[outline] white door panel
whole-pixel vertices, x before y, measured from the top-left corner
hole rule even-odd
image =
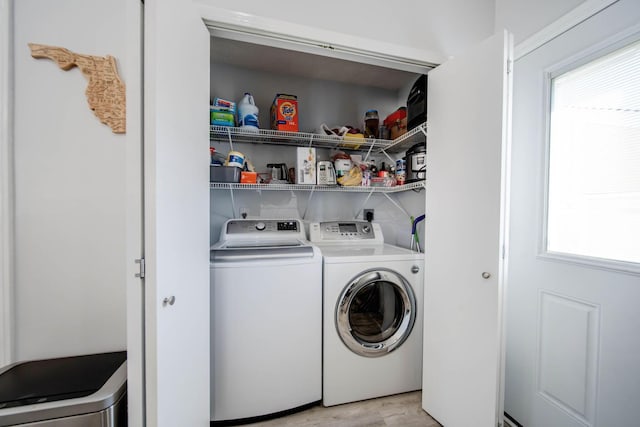
[[[500,386],[502,355],[502,308],[504,224],[505,220],[504,203],[506,131],[509,86],[506,70],[509,51],[509,36],[505,33],[494,36],[475,49],[438,67],[429,73],[429,122],[427,158],[427,204],[424,335],[423,408],[445,426],[494,426],[500,418],[501,409]]]
[[[145,246],[147,265],[145,284],[145,333],[146,425],[162,427],[209,425],[209,220],[208,155],[208,123],[199,112],[207,110],[209,102],[209,34],[190,1],[145,2],[144,43]],[[163,301],[175,297],[172,304]]]
[[[127,149],[126,156],[127,162],[126,177],[127,211],[126,225],[127,251],[126,255],[127,271],[126,319],[127,323],[127,370],[128,426],[143,426],[145,405],[144,394],[144,280],[136,276],[141,267],[133,261],[143,257],[143,226],[142,209],[143,205],[142,136],[143,132],[142,113],[142,28],[143,2],[127,1],[125,8],[127,39],[127,60],[129,65],[125,77],[127,92]]]
[[[546,126],[545,71],[572,60],[586,52],[608,44],[620,34],[630,35],[640,20],[640,2],[628,0],[622,0],[518,60],[514,68],[514,106],[511,195],[511,221],[510,238],[505,411],[518,422],[528,427],[637,425],[640,418],[640,373],[636,368],[635,356],[640,352],[640,339],[637,334],[640,318],[636,303],[640,298],[640,278],[636,275],[557,261],[539,257],[544,210]]]

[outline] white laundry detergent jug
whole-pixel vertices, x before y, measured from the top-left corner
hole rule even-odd
[[[245,130],[258,132],[259,127],[258,116],[259,109],[255,104],[252,95],[249,93],[245,93],[243,98],[239,101],[237,105],[238,123],[238,127]]]

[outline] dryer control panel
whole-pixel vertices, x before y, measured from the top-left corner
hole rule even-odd
[[[384,240],[381,229],[379,224],[365,221],[332,221],[328,222],[311,223],[309,230],[309,241],[316,243],[330,243],[351,242],[356,241],[360,244],[366,243],[377,244],[383,244]]]

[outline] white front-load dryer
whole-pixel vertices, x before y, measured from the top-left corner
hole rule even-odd
[[[424,254],[382,243],[380,226],[365,222],[331,223],[310,224],[310,238],[323,254],[323,405],[328,406],[422,389],[422,355]],[[326,231],[339,231],[341,227],[345,234],[340,237],[328,238]],[[370,232],[374,237],[361,239],[356,236],[367,236]],[[325,236],[318,232],[321,226]]]

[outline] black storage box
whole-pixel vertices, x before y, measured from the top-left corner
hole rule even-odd
[[[238,167],[226,166],[210,166],[210,182],[240,183],[242,169]]]
[[[409,93],[407,101],[407,129],[410,130],[427,121],[427,75],[425,74],[420,76],[413,86]]]

